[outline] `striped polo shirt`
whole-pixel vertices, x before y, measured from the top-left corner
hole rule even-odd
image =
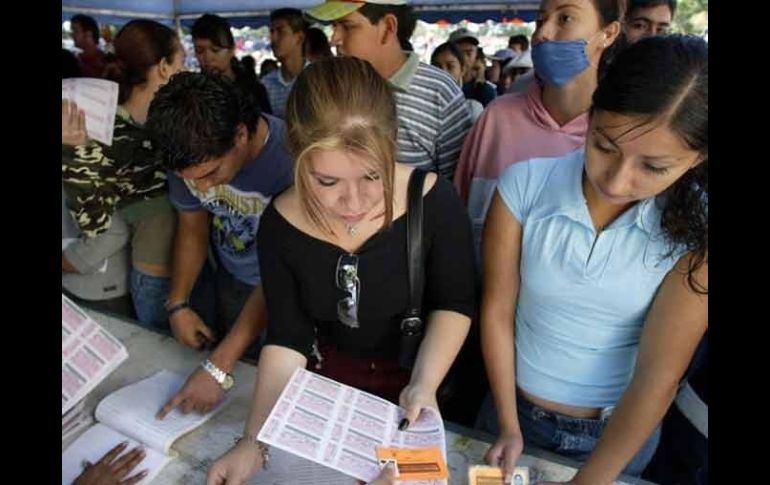
[[[266,89],[273,113],[273,115],[283,119],[285,115],[285,108],[291,88],[293,87],[296,77],[287,82],[283,77],[280,68],[278,68],[268,74],[260,80]],[[309,62],[306,60],[303,68],[308,66]]]
[[[445,72],[437,68],[421,62],[416,54],[409,52],[405,64],[388,79],[394,88],[399,122],[397,160],[402,163],[425,169],[436,169],[451,180],[458,162],[464,139],[471,126],[471,120],[462,91],[456,82]]]

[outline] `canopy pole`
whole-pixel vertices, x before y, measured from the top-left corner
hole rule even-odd
[[[180,42],[183,37],[183,33],[181,25],[180,10],[180,0],[173,0],[173,15],[177,32],[180,39]]]

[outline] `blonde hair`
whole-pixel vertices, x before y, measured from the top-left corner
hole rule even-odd
[[[354,152],[366,161],[366,169],[378,174],[383,183],[385,212],[382,228],[388,227],[393,220],[393,193],[397,128],[396,108],[393,94],[388,84],[367,61],[349,57],[333,57],[317,61],[305,68],[294,84],[286,104],[287,140],[288,147],[295,160],[295,186],[302,208],[312,223],[322,230],[333,233],[330,224],[323,215],[320,202],[310,187],[310,157],[317,150],[339,149]]]

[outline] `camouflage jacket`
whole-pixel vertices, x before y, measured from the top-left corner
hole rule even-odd
[[[104,232],[109,228],[115,211],[124,209],[138,202],[154,200],[160,197],[166,200],[167,190],[166,172],[162,166],[160,153],[153,148],[143,127],[133,121],[127,111],[119,106],[116,114],[112,147],[93,140],[84,145],[73,147],[62,144],[62,180],[67,198],[67,204],[82,233],[89,238]]]

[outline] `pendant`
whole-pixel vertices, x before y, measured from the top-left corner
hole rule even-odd
[[[357,227],[354,225],[347,225],[346,228],[348,235],[351,236],[355,235],[357,231]]]

